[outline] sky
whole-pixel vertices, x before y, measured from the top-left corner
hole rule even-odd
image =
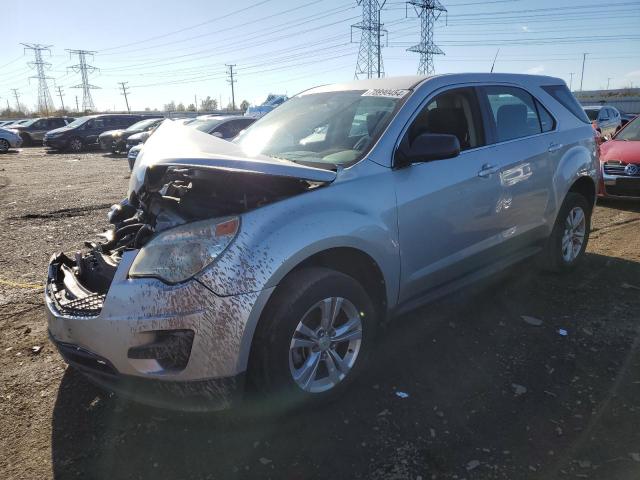
[[[120,1],[66,0],[52,5],[50,0],[11,1],[10,17],[4,17],[0,50],[0,105],[15,108],[14,88],[19,90],[20,102],[33,110],[37,103],[38,81],[28,78],[36,73],[27,63],[33,60],[33,51],[24,51],[21,42],[52,45],[42,59],[52,64],[47,71],[49,89],[56,107],[61,107],[57,87],[61,87],[66,108],[74,107],[76,94],[82,104],[82,89],[72,88],[81,82],[80,74],[70,68],[79,62],[66,49],[95,50],[86,62],[99,69],[89,75],[90,84],[100,87],[90,91],[97,109],[118,111],[127,108],[117,82],[128,82],[131,109],[160,108],[171,101],[187,105],[208,96],[229,104],[231,94],[226,64],[234,64],[236,102],[261,103],[269,93],[294,94],[314,85],[353,80],[361,32],[350,27],[362,19],[362,9],[355,0],[237,0],[233,2],[214,0],[152,0]],[[562,78],[576,90],[580,88],[583,53],[587,53],[583,82],[583,90],[640,86],[640,1],[613,0],[606,4],[592,0],[441,0],[446,10],[435,24],[434,41],[445,54],[435,56],[435,73],[489,71],[497,52],[494,71],[550,75]],[[380,17],[386,31],[382,52],[385,76],[416,74],[419,55],[405,50],[420,41],[420,20],[413,9],[400,0],[387,0]]]

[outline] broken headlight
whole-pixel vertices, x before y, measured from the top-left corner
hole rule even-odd
[[[140,250],[131,267],[129,273],[130,277],[155,277],[169,283],[179,283],[192,277],[209,265],[221,254],[234,238],[239,228],[239,217],[232,217],[214,224],[211,220],[201,221],[185,224],[160,233]]]

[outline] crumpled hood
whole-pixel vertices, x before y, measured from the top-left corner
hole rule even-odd
[[[146,142],[138,157],[129,181],[129,194],[139,191],[144,182],[147,169],[151,167],[162,166],[194,167],[215,170],[293,178],[315,182],[332,182],[336,177],[336,172],[302,165],[284,160],[275,159],[264,155],[248,156],[237,144],[223,140],[188,126],[184,126],[173,122],[164,122]]]

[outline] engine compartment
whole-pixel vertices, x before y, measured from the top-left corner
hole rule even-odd
[[[75,264],[71,269],[78,282],[90,292],[104,295],[108,290],[124,251],[142,248],[156,233],[193,221],[239,214],[321,187],[323,183],[306,181],[301,179],[235,171],[192,167],[159,166],[147,169],[143,187],[118,204],[112,206],[108,214],[110,228],[100,235],[98,241],[86,241],[84,250],[75,253]]]

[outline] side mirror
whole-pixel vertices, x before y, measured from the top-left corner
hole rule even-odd
[[[455,135],[443,134],[424,133],[416,137],[409,146],[408,141],[404,140],[396,154],[396,159],[400,165],[407,165],[413,163],[447,159],[455,157],[460,154],[460,144],[458,139]]]

